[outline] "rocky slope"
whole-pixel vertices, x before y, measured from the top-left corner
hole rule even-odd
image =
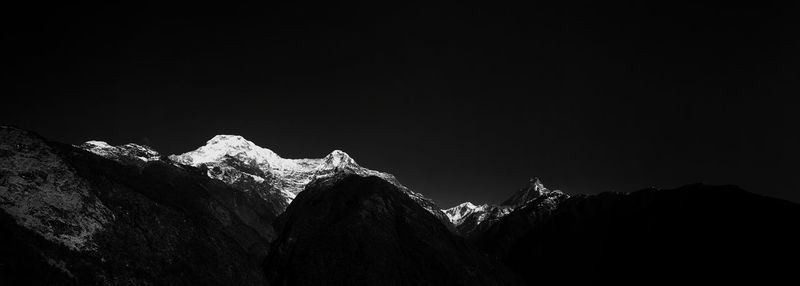
[[[78,147],[104,157],[123,163],[135,165],[140,165],[145,162],[156,161],[160,159],[160,155],[158,152],[147,146],[140,145],[131,143],[118,146],[113,146],[103,141],[88,141]]]
[[[453,234],[432,215],[400,191],[399,187],[379,178],[347,175],[333,180],[319,180],[300,193],[284,214],[280,216],[276,224],[279,234],[265,265],[273,285],[505,285],[514,283],[513,277],[473,248],[461,238]]]
[[[481,245],[497,256],[531,285],[547,284],[584,285],[613,285],[739,284],[780,285],[795,278],[796,266],[795,260],[800,254],[800,234],[796,231],[800,218],[800,205],[786,201],[758,196],[730,186],[711,186],[696,184],[672,190],[644,190],[628,194],[616,193],[572,197],[548,213],[537,213],[534,221],[520,217],[530,206],[525,207],[507,216],[492,227],[491,234],[484,237]],[[537,204],[536,199],[527,205]]]
[[[134,165],[108,159],[71,146],[50,142],[30,132],[8,127],[0,127],[0,276],[5,285],[266,285],[261,264],[268,251],[269,242],[275,235],[270,225],[274,218],[258,200],[215,180],[211,180],[194,168],[184,168],[167,162],[144,159]],[[103,145],[102,150],[120,151]]]
[[[475,240],[485,232],[498,221],[515,210],[525,206],[528,202],[537,200],[541,201],[536,206],[542,210],[548,210],[552,209],[561,201],[569,197],[560,191],[547,189],[538,178],[532,178],[527,185],[516,192],[501,205],[497,205],[485,204],[477,206],[471,203],[467,202],[449,209],[443,210],[460,234],[470,240]],[[528,213],[532,212],[531,208]]]

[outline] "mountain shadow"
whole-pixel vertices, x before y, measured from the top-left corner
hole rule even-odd
[[[363,177],[350,175],[332,180],[315,182],[297,196],[286,212],[279,217],[275,224],[279,234],[265,265],[270,281],[276,285],[513,285],[515,280],[503,267],[494,263],[452,232],[435,217],[390,183],[377,177]]]

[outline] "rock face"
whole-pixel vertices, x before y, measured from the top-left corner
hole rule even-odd
[[[361,167],[356,161],[343,151],[336,150],[321,159],[285,159],[268,149],[260,147],[240,136],[232,135],[217,135],[200,148],[180,155],[173,155],[168,158],[180,164],[205,168],[209,177],[218,179],[246,192],[253,192],[271,205],[276,215],[282,213],[296,195],[305,189],[306,185],[315,180],[348,174],[379,177],[395,185],[415,201],[444,222],[448,221],[443,213],[432,201],[402,185],[393,175]]]
[[[479,236],[495,223],[513,211],[513,208],[509,206],[500,206],[485,204],[477,206],[475,210],[458,222],[456,228],[459,234],[473,242],[475,238]]]
[[[533,178],[529,180],[528,185],[524,187],[515,193],[508,199],[502,203],[502,205],[517,208],[531,201],[539,198],[544,196],[551,197],[557,197],[564,194],[558,190],[550,190],[545,187],[539,178]],[[555,195],[551,195],[551,193],[556,193]]]
[[[103,141],[88,141],[78,147],[104,157],[123,163],[136,165],[140,165],[145,162],[156,161],[160,159],[160,155],[158,152],[147,146],[140,145],[131,143],[118,146],[112,146]]]
[[[265,285],[266,281],[261,265],[275,234],[270,226],[274,218],[260,201],[215,180],[211,180],[194,168],[176,166],[172,163],[149,159],[133,165],[107,159],[71,146],[49,142],[31,132],[0,126],[0,274],[4,285],[240,285]],[[120,150],[103,146],[110,154]]]
[[[560,191],[546,189],[538,178],[531,178],[528,185],[519,190],[515,193],[501,205],[495,205],[485,204],[477,206],[468,202],[444,211],[457,230],[459,234],[472,241],[476,240],[481,236],[493,225],[498,221],[513,211],[521,208],[531,201],[540,201],[534,207],[525,212],[529,214],[538,211],[552,210],[561,201],[565,200],[568,196]]]
[[[511,276],[473,248],[461,238],[454,235],[433,216],[407,196],[396,186],[377,177],[364,177],[349,175],[333,180],[322,180],[312,184],[298,196],[276,223],[279,234],[265,265],[271,282],[276,285],[502,285],[513,283]]]
[[[5,128],[0,130],[0,157],[0,175],[2,179],[0,186],[0,207],[18,224],[41,236],[50,242],[63,245],[74,251],[88,251],[96,249],[96,245],[91,239],[96,233],[101,231],[115,219],[113,213],[90,189],[90,183],[77,175],[75,170],[51,147],[40,137],[20,130]]]
[[[538,213],[535,224],[514,215],[528,208],[516,211],[503,219],[492,227],[493,235],[484,236],[483,245],[507,245],[507,251],[488,248],[531,285],[559,283],[569,285],[673,285],[686,283],[697,284],[740,284],[777,285],[795,278],[797,257],[800,253],[800,234],[796,231],[800,217],[800,204],[758,196],[730,186],[710,186],[697,184],[671,190],[644,190],[628,194],[608,193],[598,195],[572,197],[547,214]]]

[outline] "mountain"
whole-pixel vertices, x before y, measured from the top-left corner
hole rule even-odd
[[[217,135],[207,142],[207,144],[193,151],[178,155],[173,155],[169,157],[172,161],[182,164],[194,166],[205,166],[208,170],[208,176],[235,185],[244,180],[248,182],[252,180],[255,184],[249,183],[243,184],[258,189],[269,189],[271,192],[257,191],[266,197],[273,198],[278,195],[285,203],[279,209],[278,213],[282,213],[286,206],[311,182],[315,180],[343,174],[354,174],[362,176],[375,176],[383,179],[397,186],[401,190],[430,212],[444,221],[446,217],[433,202],[420,194],[412,191],[402,185],[393,175],[361,167],[356,161],[343,151],[335,150],[323,158],[317,159],[285,159],[268,149],[260,147],[240,136],[232,135]]]
[[[479,252],[461,238],[453,234],[432,215],[403,193],[399,187],[377,177],[364,177],[352,175],[346,175],[338,178],[315,181],[299,194],[284,214],[279,217],[275,224],[280,234],[273,244],[265,266],[271,282],[275,285],[506,285],[515,283],[513,276]]]
[[[457,229],[458,233],[470,240],[474,241],[491,227],[498,221],[507,215],[524,206],[531,201],[539,200],[537,211],[553,209],[560,202],[569,196],[560,191],[547,189],[538,178],[532,178],[527,185],[516,192],[501,205],[497,205],[485,204],[478,206],[468,202],[443,211],[447,214],[451,222]],[[533,211],[533,209],[529,209],[527,212]]]
[[[545,187],[539,178],[533,178],[529,180],[528,185],[524,187],[515,193],[508,199],[501,204],[504,206],[508,206],[516,208],[521,206],[531,201],[543,196],[548,196],[552,193],[557,193],[564,194],[558,190],[550,190]],[[557,195],[551,195],[554,197]]]
[[[222,181],[243,192],[256,195],[269,205],[272,213],[276,216],[283,212],[295,197],[299,193],[311,182],[318,179],[347,174],[379,177],[393,184],[442,221],[449,224],[449,221],[433,201],[403,186],[393,175],[368,169],[361,166],[344,151],[335,150],[323,158],[313,159],[284,159],[271,150],[259,146],[241,136],[233,135],[217,135],[195,150],[178,155],[167,156],[169,160],[177,164],[196,167],[205,171],[208,177]],[[128,144],[114,147],[100,141],[89,141],[79,147],[111,159],[137,164],[143,161],[158,160],[158,153],[147,147],[134,144]],[[145,150],[149,153],[133,152],[129,150]]]
[[[361,175],[372,175],[380,177],[397,184],[393,176],[361,167],[345,152],[337,150],[320,159],[284,159],[271,150],[260,147],[240,136],[232,135],[217,135],[207,142],[205,146],[183,154],[170,156],[171,160],[182,164],[196,166],[204,165],[211,166],[227,165],[223,162],[227,159],[234,159],[257,170],[256,174],[250,174],[250,170],[242,170],[246,173],[265,179],[272,185],[286,193],[287,199],[291,200],[298,193],[302,191],[307,184],[316,178],[329,176],[337,172],[350,172]]]
[[[179,155],[163,156],[150,147],[134,144],[114,146],[98,140],[75,146],[49,141],[34,133],[11,127],[0,127],[0,285],[439,285],[573,285],[778,284],[795,279],[796,257],[800,257],[800,204],[755,195],[733,186],[690,185],[670,190],[647,189],[631,193],[607,193],[571,196],[545,187],[536,177],[500,205],[464,203],[442,212],[431,201],[401,185],[392,175],[363,168],[344,152],[336,151],[320,159],[285,159],[238,136],[218,135],[196,150]]]
[[[470,202],[466,202],[451,208],[442,211],[447,215],[449,220],[455,225],[458,225],[465,217],[479,209],[479,206],[474,205]]]
[[[569,196],[559,191],[550,191],[545,188],[541,187],[541,182],[537,179],[532,179],[529,185],[521,189],[505,202],[518,204],[510,213],[500,218],[494,220],[492,224],[486,224],[477,232],[472,232],[469,237],[471,241],[475,242],[480,249],[494,256],[501,256],[509,251],[510,244],[524,234],[528,232],[538,223],[552,212],[561,206],[563,202],[569,199]],[[520,205],[520,200],[513,200],[513,198],[529,198],[530,200]]]
[[[547,213],[541,212],[533,219],[520,216],[527,209],[536,208],[537,200],[531,201],[524,207],[501,219],[481,241],[481,246],[497,256],[510,268],[525,279],[528,284],[613,285],[740,284],[779,285],[796,278],[796,258],[800,256],[800,233],[797,229],[800,218],[800,204],[759,196],[732,186],[712,186],[697,184],[670,190],[649,189],[630,193],[605,193],[589,196],[575,196],[564,201]]]
[[[94,152],[107,152],[104,157],[69,145],[51,142],[31,132],[9,127],[0,127],[0,280],[7,285],[265,285],[266,281],[261,265],[275,236],[271,225],[275,218],[261,201],[216,180],[209,179],[195,168],[181,166],[155,159],[155,154],[135,146],[112,147],[101,143],[92,144]],[[138,163],[120,155],[133,154]]]

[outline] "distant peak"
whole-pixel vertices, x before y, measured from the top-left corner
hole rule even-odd
[[[515,193],[510,198],[505,201],[502,205],[508,206],[512,206],[516,207],[524,204],[529,201],[544,195],[553,192],[546,188],[538,177],[533,177],[529,179],[528,184]]]
[[[443,210],[444,212],[454,214],[460,212],[468,212],[475,209],[480,207],[470,202],[465,202],[456,206],[446,209]]]
[[[462,207],[462,208],[464,207],[472,209],[476,208],[477,206],[470,202],[465,202],[459,205],[458,206],[458,207]]]
[[[349,159],[349,155],[345,152],[337,149],[337,150],[332,151],[331,153],[326,156],[327,157],[348,157]]]
[[[539,178],[538,177],[534,177],[529,179],[529,183],[528,188],[531,188],[531,186],[534,190],[539,191],[545,190],[545,188],[543,184]]]
[[[442,210],[448,218],[450,222],[456,225],[460,224],[463,219],[467,216],[474,212],[479,210],[486,205],[477,206],[470,202],[465,202],[451,208]]]
[[[334,166],[353,165],[357,165],[354,160],[345,152],[337,149],[333,151],[324,158],[327,165],[328,164]]]

